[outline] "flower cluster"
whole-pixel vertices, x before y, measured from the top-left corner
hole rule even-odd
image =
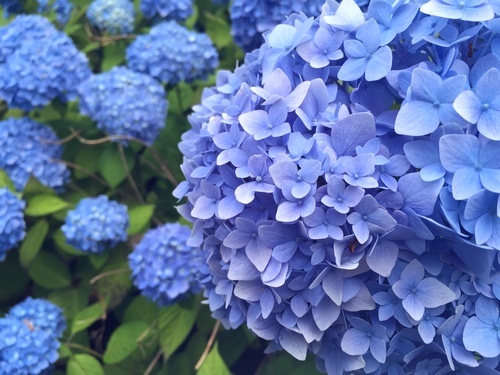
[[[77,205],[74,210],[70,210],[67,214],[65,221],[61,229],[65,236],[67,243],[82,251],[99,254],[114,247],[119,243],[127,240],[127,231],[129,224],[129,219],[126,206],[115,201],[110,201],[107,196],[102,195],[95,198],[83,198]]]
[[[24,117],[19,119],[11,118],[0,122],[0,167],[7,173],[14,184],[16,189],[22,191],[32,175],[39,180],[40,183],[46,186],[57,189],[61,189],[69,178],[69,172],[64,164],[54,159],[61,159],[63,150],[55,133],[47,126],[36,122],[28,118]]]
[[[139,36],[127,49],[126,54],[128,65],[132,70],[147,74],[166,84],[174,85],[182,81],[190,82],[199,79],[204,79],[218,67],[218,53],[208,35],[191,31],[173,21],[167,21],[159,24],[151,29],[149,34]],[[164,38],[168,34],[168,39]]]
[[[189,228],[176,223],[168,223],[148,231],[129,256],[129,262],[134,283],[144,296],[161,306],[170,305],[183,298],[188,294],[196,294],[201,290],[197,275],[201,260],[198,248],[186,244],[191,232]]]
[[[4,10],[4,18],[8,18],[10,14],[16,14],[22,12],[23,8],[22,7],[22,3],[18,0],[0,0],[0,4]]]
[[[0,188],[0,262],[5,260],[7,251],[17,246],[19,242],[23,240],[26,234],[26,224],[24,220],[24,216],[23,211],[25,207],[25,202],[20,199],[6,188]]]
[[[56,31],[50,23],[43,22],[36,16],[18,16],[18,22],[14,22],[0,29],[1,55],[4,60],[0,66],[0,97],[7,102],[10,107],[17,108],[27,111],[44,106],[54,99],[59,98],[63,101],[74,98],[75,85],[86,79],[90,74],[88,60],[84,54],[78,51],[72,41],[66,34]]]
[[[168,19],[180,21],[184,21],[192,15],[193,11],[193,0],[141,0],[140,4],[140,8],[145,17],[149,19],[156,17],[163,19]]]
[[[38,375],[47,373],[51,366],[59,357],[58,351],[60,344],[59,340],[66,326],[66,322],[61,309],[47,300],[29,298],[13,307],[5,317],[0,319],[0,374]]]
[[[239,0],[235,0],[231,2],[230,10],[231,30],[235,42],[245,51],[250,51],[261,46],[263,39],[262,34],[268,31],[285,20],[290,14],[302,12],[309,16],[314,16],[320,13],[324,0],[257,0],[253,1]]]
[[[73,4],[68,0],[53,0],[50,5],[48,0],[37,0],[38,4],[38,12],[43,13],[48,12],[50,9],[53,10],[56,15],[56,21],[61,25],[65,25],[69,21],[73,8]]]
[[[102,31],[107,31],[110,35],[123,34],[128,34],[132,32],[134,28],[134,24],[135,12],[133,2],[129,0],[94,0],[88,8],[86,14],[90,24],[94,27]]]
[[[214,88],[206,89],[189,120],[193,128],[184,134],[179,147],[185,157],[182,167],[186,179],[174,192],[177,198],[188,198],[179,208],[180,213],[195,224],[188,244],[201,247],[206,266],[202,271],[204,292],[214,316],[232,329],[244,323],[258,336],[271,341],[268,351],[283,349],[302,361],[309,352],[316,355],[318,369],[334,375],[357,371],[361,374],[445,374],[456,372],[499,375],[500,321],[498,302],[500,298],[500,165],[499,94],[500,66],[495,7],[486,2],[391,2],[376,0],[361,6],[353,0],[327,1],[317,19],[296,13],[265,35],[265,44],[245,57],[245,63],[233,72],[220,71]]]
[[[93,76],[79,86],[78,90],[81,112],[96,121],[99,128],[111,135],[124,135],[140,139],[149,144],[153,143],[161,130],[165,127],[168,104],[163,86],[155,80],[147,75],[135,72],[123,67],[115,67],[110,71]]]

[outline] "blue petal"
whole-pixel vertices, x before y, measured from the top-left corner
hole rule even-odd
[[[363,355],[368,351],[370,343],[370,338],[368,337],[366,332],[359,331],[355,329],[348,329],[345,333],[342,339],[341,344],[342,350],[346,353],[350,355]]]
[[[441,137],[439,141],[439,147],[441,163],[449,172],[454,173],[462,168],[473,168],[478,164],[481,145],[479,139],[473,135],[465,134],[466,135],[458,134],[449,134]]]
[[[365,79],[368,81],[376,81],[383,78],[388,74],[391,69],[392,63],[392,53],[390,47],[386,46],[383,46],[375,52],[367,62],[365,70]]]
[[[455,300],[456,296],[454,292],[449,288],[445,285],[439,281],[433,278],[425,278],[419,283],[417,288],[418,292],[418,296],[420,300],[426,308],[433,308],[445,305],[446,304]]]
[[[431,133],[437,129],[439,122],[438,110],[434,107],[433,103],[414,100],[411,100],[403,104],[396,118],[395,128],[395,132],[402,135],[419,136],[425,135]]]

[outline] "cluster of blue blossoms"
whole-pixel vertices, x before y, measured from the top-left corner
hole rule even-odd
[[[129,264],[132,271],[132,276],[134,283],[144,296],[161,306],[166,306],[174,303],[190,294],[195,294],[201,291],[201,287],[197,277],[201,261],[199,248],[190,246],[186,243],[192,231],[187,227],[176,223],[167,223],[155,229],[149,230],[144,236],[129,257]]]
[[[86,15],[89,22],[92,26],[102,31],[107,31],[110,35],[123,34],[128,34],[132,32],[134,28],[135,11],[133,2],[129,0],[94,0],[87,9]]]
[[[255,0],[251,1],[245,0],[233,0],[230,6],[231,32],[236,43],[245,51],[250,51],[261,46],[264,41],[262,34],[270,30],[277,25],[283,22],[290,14],[303,12],[308,16],[314,16],[320,13],[324,0]]]
[[[0,122],[0,168],[4,170],[13,182],[16,189],[22,191],[32,175],[43,185],[60,190],[69,179],[69,172],[65,164],[58,162],[62,155],[63,150],[58,138],[51,128],[26,117],[17,119],[11,118]]]
[[[12,108],[18,108],[27,111],[44,106],[57,97],[63,101],[75,99],[75,85],[89,77],[90,73],[87,57],[77,49],[70,38],[65,33],[58,31],[47,19],[33,14],[32,16],[20,16],[8,25],[0,28],[0,97]]]
[[[177,198],[188,198],[178,211],[194,225],[188,245],[201,247],[206,266],[201,272],[205,293],[214,317],[232,329],[244,323],[258,336],[271,341],[268,351],[283,349],[303,361],[308,352],[315,354],[318,369],[332,375],[354,374],[500,374],[500,315],[500,89],[500,43],[496,3],[485,1],[448,1],[443,0],[392,2],[376,0],[361,6],[352,0],[326,1],[318,18],[296,13],[265,35],[265,44],[245,57],[245,63],[233,72],[219,71],[215,87],[206,89],[189,120],[193,128],[185,133],[179,146],[184,156],[183,171],[186,179],[174,192]]]
[[[11,375],[35,375],[46,373],[59,357],[58,350],[60,346],[59,340],[66,327],[66,322],[62,311],[59,307],[44,299],[34,299],[29,296],[26,300],[14,306],[4,318],[0,318],[0,374]]]
[[[182,81],[190,82],[199,79],[204,79],[217,68],[219,62],[217,50],[207,34],[191,31],[172,20],[159,24],[151,29],[149,34],[138,36],[134,42],[127,48],[126,55],[128,66],[135,71],[147,74],[166,84],[174,85]]]
[[[141,0],[140,5],[140,9],[146,18],[150,19],[155,18],[184,21],[192,15],[193,11],[193,0]]]
[[[24,238],[26,234],[26,225],[23,212],[25,207],[25,202],[20,199],[6,188],[0,188],[0,262],[5,260],[7,251],[17,246]]]
[[[129,219],[126,206],[118,202],[109,200],[107,196],[102,195],[95,198],[84,198],[77,204],[74,210],[68,211],[65,221],[61,229],[65,236],[67,243],[79,250],[90,253],[101,254],[107,249],[112,249],[119,243],[127,240],[127,230],[129,226]]]
[[[70,18],[73,9],[73,5],[70,0],[37,0],[38,4],[38,13],[46,13],[52,11],[56,14],[56,21],[62,26],[66,25]],[[7,17],[11,14],[19,14],[24,12],[23,5],[20,0],[0,0],[0,4],[4,10],[5,17]]]
[[[80,110],[82,114],[87,115],[97,122],[97,126],[111,135],[124,135],[140,139],[148,144],[152,144],[161,130],[165,127],[168,105],[165,91],[162,85],[150,76],[132,71],[124,67],[115,67],[110,71],[94,75],[78,87]]]

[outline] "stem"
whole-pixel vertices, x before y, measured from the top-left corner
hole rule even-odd
[[[111,184],[110,186],[106,181],[95,174],[91,171],[79,165],[65,160],[52,158],[51,161],[57,162],[63,164],[64,164],[69,167],[80,171],[84,173],[107,188],[111,188]]]
[[[115,275],[129,272],[131,270],[128,268],[124,268],[120,269],[112,270],[105,272],[104,272],[96,276],[89,281],[89,284],[93,285],[96,282],[106,277]]]
[[[93,355],[98,358],[102,359],[103,357],[104,356],[100,353],[96,351],[79,344],[70,342],[66,342],[65,344],[70,348],[76,349]]]
[[[213,344],[218,330],[220,326],[220,320],[218,320],[215,324],[208,341],[203,353],[198,361],[195,366],[195,371],[199,370],[202,365],[204,361],[208,355]]]
[[[148,375],[151,373],[155,366],[157,362],[158,362],[162,355],[163,354],[161,348],[156,354],[152,361],[144,373],[144,375]]]
[[[96,41],[100,43],[101,43],[102,46],[105,46],[119,40],[128,39],[134,39],[138,36],[137,35],[131,34],[124,34],[112,36],[103,36],[95,35],[92,31],[87,21],[86,23],[85,21],[84,25],[87,35],[92,41]]]
[[[119,141],[118,143],[118,147],[119,153],[123,168],[125,169],[127,179],[137,199],[140,203],[144,205],[146,203],[145,202],[133,178],[130,173],[126,159],[124,151],[123,146]]]
[[[155,319],[151,324],[136,340],[137,343],[139,343],[146,338],[146,337],[151,331],[157,325],[159,321],[158,319]]]

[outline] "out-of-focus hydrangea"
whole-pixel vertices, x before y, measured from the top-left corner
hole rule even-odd
[[[321,12],[321,7],[325,0],[256,0],[252,1],[242,0],[232,0],[230,7],[231,31],[236,43],[245,51],[250,51],[259,47],[264,41],[262,34],[269,31],[274,27],[282,22],[293,13],[303,12],[309,16],[318,16]]]
[[[35,16],[28,17],[18,16],[19,21],[15,21],[0,30],[0,54],[5,59],[0,66],[0,98],[6,101],[10,107],[28,111],[48,104],[52,99],[59,98],[64,101],[75,97],[75,86],[87,78],[91,74],[86,56],[77,49],[70,38],[65,33],[55,31],[52,25]]]
[[[3,65],[8,58],[27,41],[38,40],[45,40],[53,37],[59,33],[51,22],[47,18],[37,15],[20,15],[15,18],[7,25],[0,28],[0,63]]]
[[[127,231],[129,224],[129,219],[126,206],[115,201],[109,200],[107,196],[102,195],[95,198],[84,198],[76,205],[75,209],[68,212],[64,224],[61,228],[66,238],[67,243],[82,251],[99,254],[103,252],[107,249],[112,249],[119,243],[127,240]]]
[[[86,14],[90,24],[94,27],[102,31],[107,31],[110,35],[123,34],[128,34],[132,32],[134,28],[134,22],[135,12],[133,2],[129,0],[94,0],[88,8]]]
[[[191,16],[193,12],[193,0],[141,0],[140,8],[146,18],[150,19],[155,17],[157,18],[181,21],[185,20]]]
[[[68,22],[71,16],[74,7],[70,0],[55,0],[52,5],[52,9],[56,14],[56,21],[61,25],[66,25]]]
[[[46,330],[52,332],[57,338],[61,338],[63,333],[66,328],[66,321],[61,308],[49,301],[41,298],[35,299],[28,297],[23,302],[19,303],[10,309],[7,318],[17,319],[23,321],[27,321],[34,330]]]
[[[20,199],[6,188],[0,188],[0,262],[5,260],[7,251],[17,246],[19,242],[23,240],[26,234],[26,226],[23,213],[25,206],[25,202]]]
[[[149,144],[153,143],[165,125],[168,106],[165,90],[161,84],[146,74],[135,72],[124,67],[115,67],[110,71],[93,76],[78,87],[80,106],[82,114],[90,116],[97,123],[98,127],[111,135],[123,135],[138,138]]]
[[[135,71],[147,74],[166,84],[174,85],[182,81],[188,82],[199,79],[204,79],[218,67],[218,55],[217,51],[208,35],[191,31],[173,21],[167,21],[159,24],[151,29],[149,34],[140,36],[127,48],[126,55],[128,66]]]
[[[10,16],[12,14],[16,14],[22,12],[23,9],[22,4],[20,0],[0,0],[0,4],[2,7],[4,11],[4,17],[6,18]]]
[[[129,262],[134,283],[144,296],[161,306],[169,305],[185,297],[189,294],[197,294],[201,289],[197,277],[201,261],[199,249],[186,244],[191,232],[189,228],[176,223],[168,223],[148,231],[129,256]]]
[[[178,211],[194,225],[188,245],[200,247],[205,266],[200,269],[204,292],[214,317],[232,329],[244,323],[258,336],[271,341],[268,351],[283,349],[302,361],[309,352],[315,354],[318,369],[329,374],[500,374],[499,298],[500,256],[500,95],[500,45],[497,6],[488,2],[390,2],[383,0],[364,2],[327,0],[318,18],[295,14],[263,36],[266,43],[246,56],[244,63],[233,72],[219,71],[215,87],[206,89],[189,120],[193,127],[183,135],[179,148],[185,156],[182,169],[186,178],[173,194],[187,200]],[[256,1],[245,5],[251,10]]]
[[[33,375],[43,374],[59,357],[58,351],[60,344],[57,338],[50,330],[38,329],[32,325],[30,321],[11,318],[0,318],[0,374]]]
[[[23,190],[30,177],[33,176],[43,185],[60,190],[69,179],[69,172],[66,166],[56,160],[61,158],[63,150],[62,146],[58,143],[59,139],[49,126],[38,123],[31,119],[27,118],[10,118],[0,122],[0,168],[5,170],[14,184],[17,190]]]
[[[70,0],[53,0],[49,2],[49,0],[37,0],[38,6],[38,13],[46,13],[52,10],[56,15],[56,21],[62,26],[66,25],[70,18],[73,9],[73,5]],[[19,14],[24,12],[22,1],[18,0],[0,0],[0,5],[3,7],[5,16],[7,17],[11,14]]]

